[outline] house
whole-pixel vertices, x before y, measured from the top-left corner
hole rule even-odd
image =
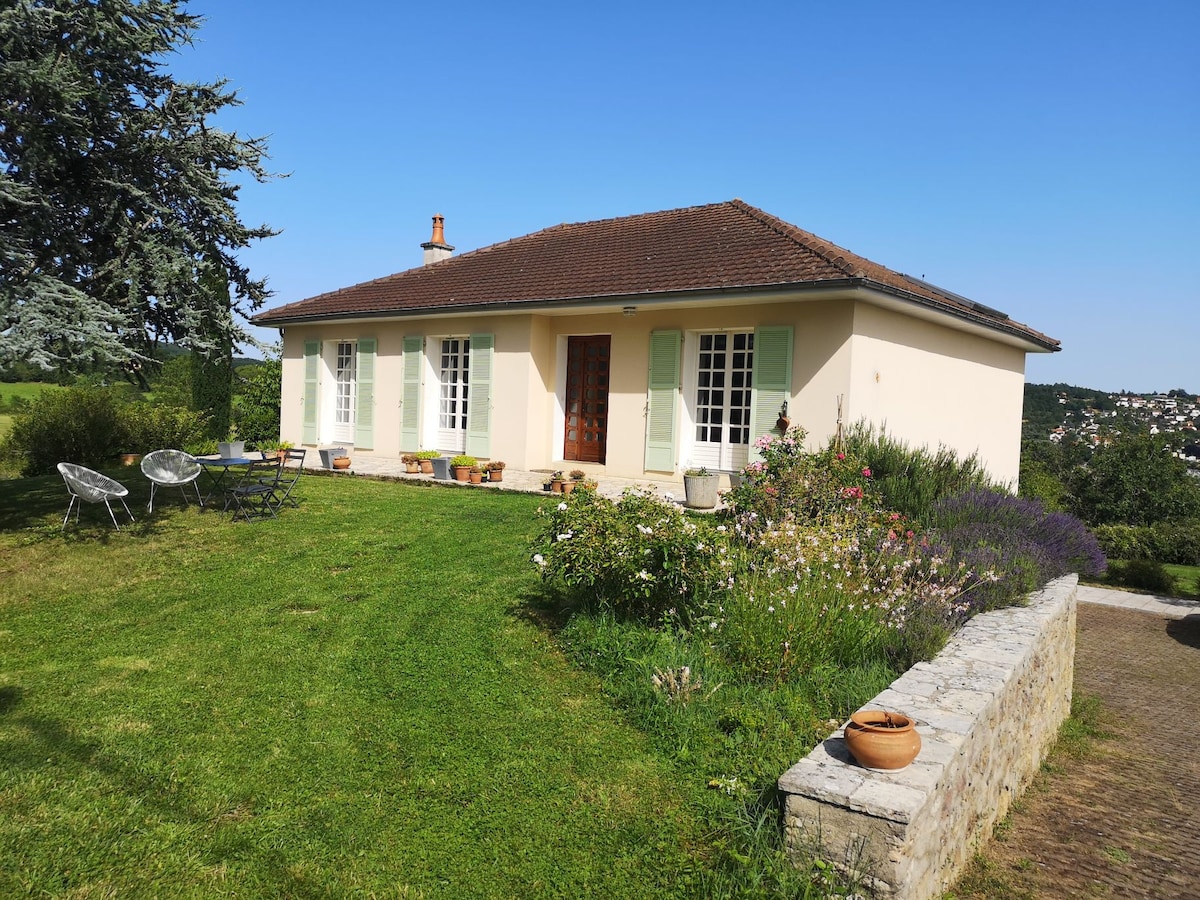
[[[261,312],[254,324],[279,328],[283,339],[282,438],[307,446],[352,443],[355,454],[390,457],[424,448],[501,459],[519,469],[574,468],[623,477],[677,478],[690,465],[733,471],[750,460],[755,438],[774,431],[781,416],[805,428],[814,447],[835,433],[839,422],[872,421],[911,445],[947,446],[964,454],[978,451],[994,478],[1015,484],[1018,474],[1025,354],[1059,350],[1059,342],[989,307],[869,261],[737,199],[727,202],[554,227],[455,256],[445,237],[443,217],[436,216],[422,266]]]

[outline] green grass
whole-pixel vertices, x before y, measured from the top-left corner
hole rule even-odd
[[[1195,566],[1172,564],[1162,564],[1167,573],[1175,579],[1173,591],[1162,592],[1166,595],[1182,599],[1200,599],[1200,567]],[[1103,577],[1090,582],[1107,587],[1114,587],[1121,589],[1136,590],[1112,584]],[[1109,559],[1109,565],[1122,565],[1127,561],[1116,559]]]
[[[111,472],[130,486],[137,525],[113,532],[102,507],[85,507],[81,524],[59,532],[67,495],[57,477],[0,483],[0,895],[149,896],[242,896],[653,897],[703,894],[726,842],[710,821],[711,794],[701,778],[663,752],[602,694],[598,679],[570,664],[533,609],[540,592],[526,553],[538,498],[487,491],[432,489],[353,478],[307,477],[300,483],[303,505],[274,521],[232,525],[224,515],[183,508],[171,494],[152,518],[144,516],[145,484],[135,469]]]

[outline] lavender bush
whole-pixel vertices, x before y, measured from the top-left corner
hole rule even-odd
[[[935,503],[928,516],[935,535],[931,545],[954,564],[961,564],[973,573],[966,587],[963,616],[1020,602],[1023,597],[1049,580],[1073,571],[1091,577],[1104,573],[1107,563],[1096,539],[1076,517],[1063,513],[1047,513],[1039,501],[1022,499],[994,491],[971,490]]]

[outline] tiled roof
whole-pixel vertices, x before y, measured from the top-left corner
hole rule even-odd
[[[253,317],[254,324],[268,326],[329,319],[461,310],[476,307],[548,306],[608,298],[621,302],[649,294],[666,295],[862,284],[1029,340],[1048,349],[1057,349],[1058,342],[993,310],[867,260],[737,199],[727,202],[575,224],[563,224],[416,268],[265,311]]]

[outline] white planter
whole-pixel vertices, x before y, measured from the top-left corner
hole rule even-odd
[[[245,441],[230,441],[228,442],[218,442],[218,449],[219,456],[224,459],[242,458],[244,455]]]
[[[715,508],[718,498],[719,475],[712,474],[706,475],[684,475],[685,494],[685,506],[697,509],[710,509]]]

